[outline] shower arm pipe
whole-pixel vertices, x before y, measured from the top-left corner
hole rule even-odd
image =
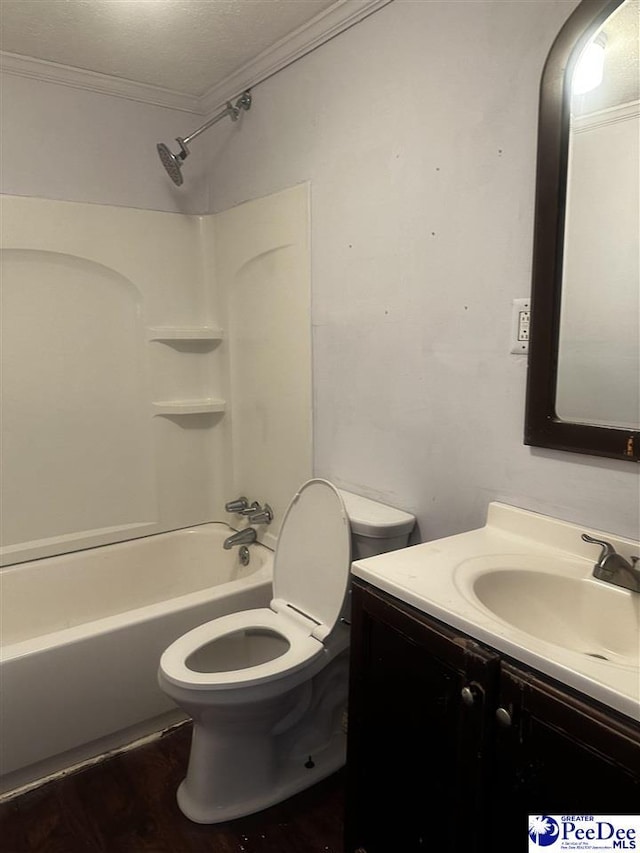
[[[234,105],[229,101],[226,102],[226,107],[201,126],[184,138],[178,137],[177,140],[182,148],[186,148],[191,141],[215,124],[227,116],[233,121],[237,120],[241,109],[248,110],[251,104],[251,94],[246,90],[238,99]]]
[[[228,115],[235,123],[241,110],[249,110],[252,102],[252,97],[248,89],[236,100],[235,105],[228,100],[224,109],[185,138],[175,137],[181,149],[176,155],[163,143],[156,144],[157,152],[162,164],[172,181],[178,186],[183,185],[182,166],[190,152],[188,146],[190,142],[214,124]]]

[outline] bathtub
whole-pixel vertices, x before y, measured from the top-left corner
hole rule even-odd
[[[271,598],[272,551],[258,544],[250,546],[250,565],[242,567],[237,548],[225,552],[221,546],[230,529],[224,524],[212,523],[18,565],[0,570],[0,794],[13,790],[138,739],[181,719],[181,714],[157,686],[156,674],[161,653],[177,636],[212,618],[238,610],[267,606]]]

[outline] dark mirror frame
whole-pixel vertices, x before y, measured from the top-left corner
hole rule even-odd
[[[570,94],[568,86],[576,60],[591,36],[622,2],[622,0],[583,0],[568,19],[551,48],[542,76],[539,113],[533,266],[531,332],[529,355],[524,444],[529,445],[640,462],[640,431],[567,422],[558,419],[555,408],[562,279],[563,244],[570,120]]]

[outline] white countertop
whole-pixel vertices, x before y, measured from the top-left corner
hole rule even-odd
[[[427,614],[636,720],[640,720],[640,667],[614,654],[607,660],[601,660],[574,648],[566,648],[519,629],[499,618],[479,601],[473,590],[474,579],[488,570],[505,568],[511,571],[545,572],[585,580],[598,586],[604,582],[592,579],[592,570],[598,555],[598,547],[583,542],[580,537],[583,532],[610,541],[625,558],[640,553],[639,543],[499,503],[491,503],[485,527],[465,533],[354,562],[351,573]],[[640,594],[614,587],[622,603],[640,616]],[[629,639],[633,647],[640,642],[639,632]],[[613,587],[606,583],[608,596]]]

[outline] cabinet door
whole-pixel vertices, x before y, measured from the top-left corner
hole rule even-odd
[[[640,800],[640,733],[638,725],[596,707],[533,673],[503,661],[501,669],[499,704],[502,725],[497,721],[493,775],[490,828],[492,835],[491,850],[525,849],[528,814],[594,814],[637,813]]]
[[[482,745],[485,734],[485,702],[498,673],[498,657],[470,640],[458,638],[454,632],[381,594],[358,586],[354,587],[347,786],[347,852],[359,850],[369,853],[415,853],[422,851],[474,851],[477,829],[473,824],[481,808]],[[468,705],[460,696],[466,686]]]

